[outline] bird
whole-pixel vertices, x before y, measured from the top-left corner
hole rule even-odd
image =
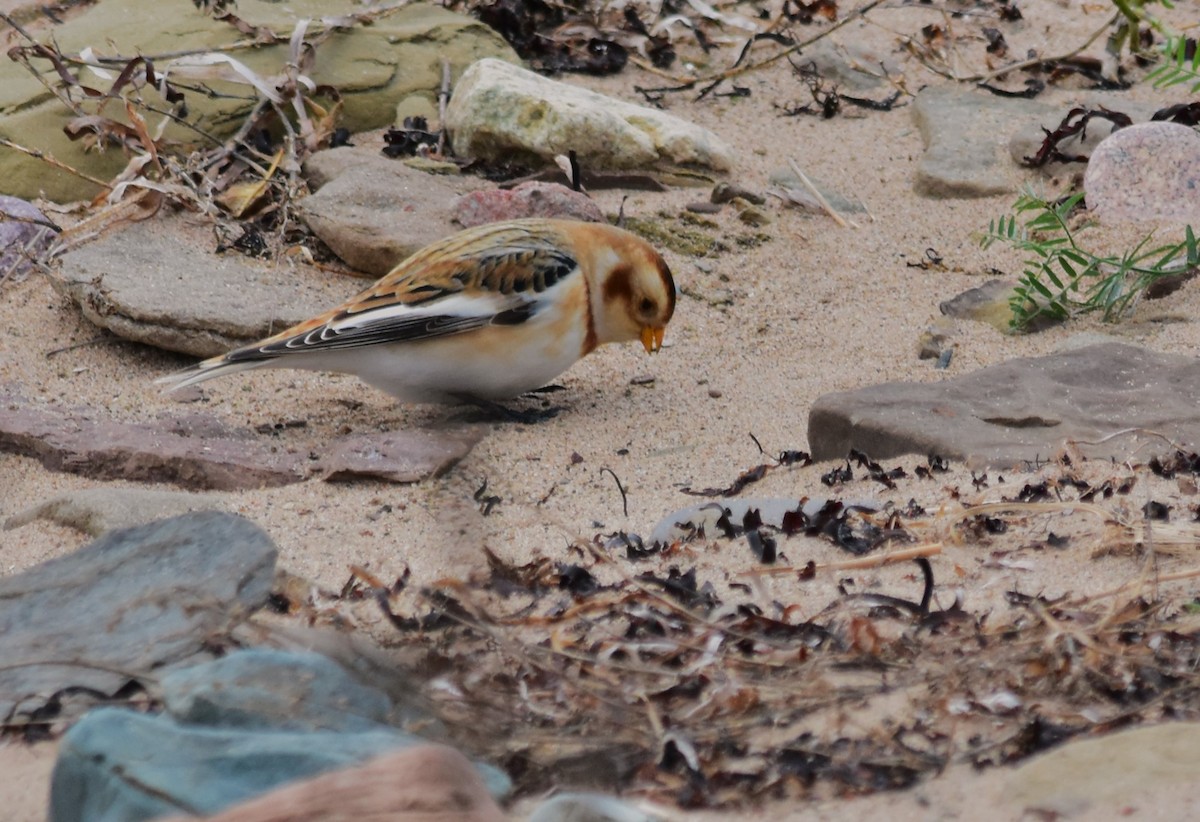
[[[334,308],[259,341],[247,344],[157,380],[168,392],[238,372],[261,368],[288,368],[349,373],[406,403],[473,404],[489,407],[545,385],[602,344],[640,341],[647,353],[659,352],[676,304],[676,287],[668,264],[650,244],[627,230],[606,224],[559,219],[528,218],[485,224],[440,239],[409,256],[374,284]]]

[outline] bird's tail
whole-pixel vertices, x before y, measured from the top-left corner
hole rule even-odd
[[[163,386],[163,392],[168,393],[215,378],[239,372],[259,368],[268,365],[273,361],[269,359],[230,361],[225,357],[216,357],[199,363],[182,370],[155,380],[155,384]]]

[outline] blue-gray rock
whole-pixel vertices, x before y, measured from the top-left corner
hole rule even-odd
[[[289,782],[353,764],[403,747],[425,743],[421,738],[388,729],[349,731],[255,731],[182,725],[165,715],[152,716],[121,709],[103,708],[88,714],[63,737],[52,778],[49,819],[53,822],[135,822],[175,813],[211,814]],[[480,772],[493,796],[502,797],[512,786],[505,774],[490,766],[479,765]]]
[[[257,649],[239,651],[223,658],[170,673],[160,681],[165,710],[179,722],[220,727],[298,731],[341,731],[378,729],[392,722],[392,703],[384,693],[360,683],[339,665],[320,654]]]
[[[263,530],[241,517],[219,512],[198,512],[108,534],[72,554],[49,561],[20,574],[0,579],[0,722],[42,708],[54,694],[71,687],[111,695],[128,682],[188,658],[206,659],[205,641],[228,625],[232,617],[258,608],[266,601],[273,578],[277,549]]]

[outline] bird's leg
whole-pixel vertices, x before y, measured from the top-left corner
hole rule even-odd
[[[492,420],[496,420],[530,425],[545,421],[557,415],[562,408],[554,406],[542,409],[515,410],[499,403],[476,396],[465,394],[455,394],[454,397],[462,403],[472,405],[481,410]]]

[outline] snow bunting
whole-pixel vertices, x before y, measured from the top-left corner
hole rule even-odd
[[[666,262],[649,244],[625,230],[603,224],[551,219],[527,219],[481,225],[438,241],[410,256],[375,284],[339,306],[277,334],[158,380],[173,390],[238,371],[266,367],[348,372],[405,402],[490,402],[511,398],[546,384],[601,344],[640,340],[648,353],[658,351],[676,303],[675,285]]]

